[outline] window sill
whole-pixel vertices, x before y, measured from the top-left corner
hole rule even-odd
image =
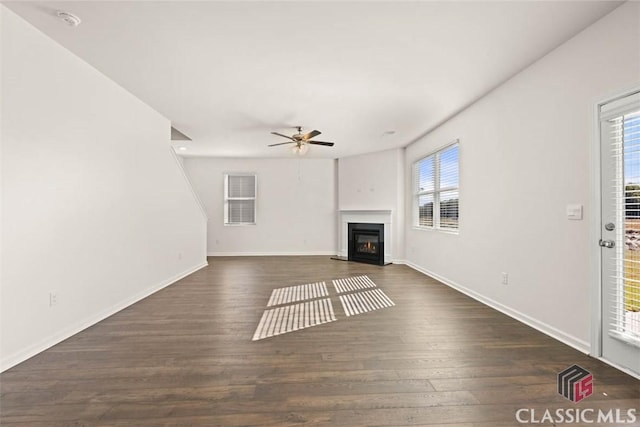
[[[253,226],[258,225],[255,223],[224,223],[224,226],[236,227],[241,226]]]
[[[434,227],[416,226],[411,227],[415,230],[425,231],[440,232],[445,234],[458,235],[459,235],[459,229],[455,229],[437,228]]]

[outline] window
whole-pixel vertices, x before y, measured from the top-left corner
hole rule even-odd
[[[459,146],[458,141],[414,163],[414,225],[418,227],[452,230],[457,230],[459,225]]]
[[[247,225],[256,223],[256,190],[257,184],[256,175],[250,174],[225,174],[225,203],[224,222],[228,225]]]

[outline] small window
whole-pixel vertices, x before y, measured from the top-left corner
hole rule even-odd
[[[225,224],[230,225],[251,225],[256,223],[256,192],[257,182],[256,175],[250,174],[225,174],[225,194],[224,207],[225,205],[224,220]]]
[[[458,141],[414,163],[414,225],[418,227],[451,230],[456,231],[459,226],[459,146]]]

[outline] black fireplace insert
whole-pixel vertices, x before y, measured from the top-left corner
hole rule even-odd
[[[384,265],[384,224],[366,223],[348,223],[348,260],[378,265]]]

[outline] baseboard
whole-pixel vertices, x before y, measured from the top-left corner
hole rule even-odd
[[[215,257],[232,256],[335,256],[337,252],[333,251],[311,251],[307,252],[208,252],[207,256]]]
[[[208,264],[206,261],[183,272],[146,289],[96,314],[84,319],[65,329],[27,348],[5,358],[0,361],[0,372],[3,372],[15,366],[82,331],[147,297],[191,274],[207,266]]]
[[[452,288],[494,309],[537,330],[585,354],[589,354],[590,344],[585,341],[563,332],[554,327],[529,316],[517,310],[512,309],[496,301],[486,297],[457,283],[419,266],[408,261],[404,263],[415,270],[435,279]]]

